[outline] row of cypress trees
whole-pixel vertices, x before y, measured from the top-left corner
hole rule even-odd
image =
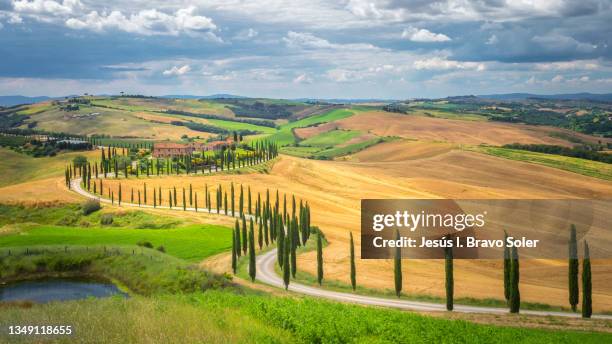
[[[239,155],[235,150],[230,149],[216,150],[212,156],[204,156],[201,158],[194,158],[193,155],[183,155],[168,159],[145,159],[142,163],[138,160],[134,161],[135,167],[132,166],[131,161],[125,154],[125,148],[123,151],[123,155],[119,155],[116,148],[101,149],[101,158],[99,163],[95,161],[95,174],[98,178],[98,172],[106,177],[109,173],[117,178],[120,174],[127,178],[130,174],[137,177],[140,175],[160,175],[205,173],[207,169],[209,173],[243,167],[258,164],[274,158],[278,155],[278,147],[275,142],[259,141],[249,146],[247,152]]]
[[[179,162],[184,166],[184,174],[198,173],[198,168],[204,174],[206,166],[209,173],[215,172],[243,167],[261,163],[278,156],[278,148],[275,143],[257,142],[253,147],[253,151],[240,155],[230,150],[216,152],[214,157],[207,157],[199,165],[194,163],[191,156],[181,156],[175,161],[166,160],[161,162],[157,159],[150,161],[146,159],[142,167],[139,161],[135,161],[135,169],[124,158],[121,162],[116,148],[101,149],[101,160],[97,162],[87,162],[79,166],[72,164],[67,165],[65,169],[65,183],[70,189],[70,181],[76,177],[81,176],[83,186],[90,190],[92,176],[98,179],[102,174],[105,178],[112,174],[116,179],[121,175],[127,178],[131,174],[137,177],[141,174],[148,176],[164,174],[169,175],[182,173]],[[122,153],[125,155],[125,148]]]
[[[520,309],[520,292],[519,288],[520,274],[520,267],[518,251],[516,247],[510,248],[506,246],[504,250],[504,296],[509,307],[511,313],[518,313]],[[578,269],[579,265],[577,249],[576,228],[573,224],[570,229],[569,252],[569,299],[572,310],[576,311],[579,297],[578,284]],[[582,278],[582,317],[590,318],[592,314],[592,279],[589,246],[585,240],[584,245],[584,252]],[[453,310],[454,288],[453,251],[450,247],[445,249],[445,277],[446,307],[449,311]],[[400,298],[403,285],[402,267],[401,248],[395,248],[394,259],[394,283],[396,295]],[[354,243],[351,232],[350,237],[350,276],[352,288],[356,289]],[[399,234],[397,230],[395,239],[399,239]],[[508,236],[506,232],[504,242]]]
[[[569,302],[573,311],[576,311],[579,300],[579,284],[578,280],[579,268],[578,247],[576,231],[576,227],[572,224],[570,228],[570,238],[568,244],[568,280]],[[592,281],[590,255],[589,247],[586,239],[584,242],[584,248],[582,276],[582,304],[581,313],[583,318],[590,318],[592,314]]]
[[[275,205],[271,206],[269,189],[262,204],[261,194],[258,193],[255,208],[255,219],[259,226],[257,241],[260,249],[277,240],[278,264],[283,270],[283,279],[287,289],[291,276],[295,278],[297,270],[296,248],[305,245],[310,235],[310,208],[300,201],[298,218],[296,214],[296,205],[295,196],[291,197],[293,208],[291,216],[287,213],[286,194],[283,203],[283,212],[280,211],[280,198],[277,190]],[[217,210],[220,214],[220,205],[224,202],[224,214],[242,218],[242,241],[239,235],[233,235],[234,242],[239,248],[241,241],[244,254],[249,253],[249,274],[254,281],[255,275],[255,251],[247,251],[251,244],[255,247],[255,236],[253,228],[253,219],[250,219],[249,231],[247,233],[245,214],[252,214],[252,198],[250,186],[248,189],[248,206],[245,210],[244,187],[240,186],[238,211],[236,211],[234,183],[230,184],[231,199],[230,209],[228,209],[227,192],[222,195],[222,186],[217,187]],[[519,288],[520,274],[519,255],[516,247],[505,247],[503,264],[504,272],[504,295],[511,313],[518,313],[520,309],[520,292]],[[578,276],[579,264],[576,234],[576,228],[573,224],[570,229],[568,275],[569,302],[572,310],[576,311],[579,298]],[[585,240],[582,279],[582,316],[589,319],[592,314],[592,282],[590,258],[588,244]],[[453,310],[454,286],[453,256],[451,247],[445,250],[445,285],[447,310]],[[400,298],[403,285],[401,249],[396,247],[394,258],[394,282],[396,295]],[[317,229],[317,281],[321,286],[323,278],[322,234]],[[353,234],[350,232],[350,277],[352,289],[356,290],[356,270]],[[189,185],[189,205],[198,209],[197,193],[193,193],[192,185]],[[153,206],[155,207],[163,201],[161,189],[153,189]],[[176,187],[169,191],[169,206],[177,206]],[[232,266],[235,272],[236,259],[241,254],[232,249]],[[212,210],[208,188],[206,184],[206,209]],[[182,206],[186,211],[186,191],[183,187]],[[122,202],[122,188],[120,183],[118,193],[118,203]],[[144,188],[144,203],[147,203],[146,182]],[[70,170],[66,169],[66,178],[69,185]],[[109,197],[114,204],[114,194],[109,190]],[[141,205],[141,193],[138,189],[138,204]],[[132,189],[130,202],[134,203],[134,193]],[[237,219],[235,233],[240,233]],[[100,179],[100,193],[103,194],[103,185]],[[94,194],[96,191],[96,184],[94,183]],[[395,239],[399,238],[398,231]],[[508,237],[506,232],[504,240]]]
[[[241,190],[240,205],[240,212],[236,212],[232,203],[231,216],[239,216],[240,220],[236,219],[232,237],[232,271],[236,273],[238,259],[243,255],[248,254],[249,260],[248,270],[250,278],[254,281],[256,274],[256,265],[255,226],[257,222],[257,244],[260,250],[276,241],[279,254],[278,262],[282,269],[286,288],[288,288],[290,276],[296,277],[297,270],[297,261],[296,252],[297,248],[306,244],[310,235],[310,230],[303,231],[303,228],[309,228],[310,224],[310,208],[308,204],[301,201],[298,206],[293,195],[291,215],[288,213],[286,205],[286,196],[282,212],[280,206],[280,199],[277,191],[275,204],[271,203],[269,189],[266,193],[264,201],[259,193],[255,205],[255,213],[250,212],[251,204],[250,188],[248,188],[248,207],[249,213],[244,212],[242,206],[243,194]],[[246,218],[249,214],[249,228],[247,233]],[[227,205],[227,201],[225,201],[226,208],[225,213],[230,215]],[[218,190],[217,199],[221,195]],[[233,183],[230,189],[233,190]]]

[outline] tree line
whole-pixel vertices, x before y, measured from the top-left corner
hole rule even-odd
[[[251,150],[241,153],[228,149],[216,151],[211,155],[200,158],[189,155],[178,156],[173,158],[146,158],[133,161],[132,157],[128,155],[125,148],[101,148],[101,157],[99,161],[90,162],[86,161],[78,164],[74,162],[65,167],[66,186],[70,186],[70,181],[77,177],[82,177],[82,185],[90,191],[92,178],[98,179],[102,177],[127,178],[131,176],[138,177],[143,176],[178,175],[185,174],[210,173],[246,167],[262,163],[278,156],[278,148],[275,143],[265,142],[256,142],[249,147]]]

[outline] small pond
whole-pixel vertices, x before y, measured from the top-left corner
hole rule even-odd
[[[116,295],[123,297],[128,297],[127,293],[123,292],[115,285],[107,281],[82,278],[45,278],[42,279],[18,281],[0,285],[0,301],[30,301],[40,303],[81,299],[92,297],[100,298]]]

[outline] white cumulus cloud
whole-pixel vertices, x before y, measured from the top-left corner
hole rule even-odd
[[[465,70],[473,70],[482,71],[486,69],[486,67],[483,63],[471,62],[466,62],[450,60],[444,58],[436,57],[432,57],[432,58],[417,60],[413,62],[413,67],[418,70],[450,70],[454,69]]]
[[[113,11],[109,13],[99,13],[96,11],[92,11],[88,14],[79,18],[70,18],[64,23],[70,28],[77,30],[88,30],[100,32],[110,29],[115,29],[131,33],[135,33],[145,35],[177,35],[181,33],[206,33],[212,35],[212,32],[217,28],[212,19],[207,17],[195,14],[196,8],[192,6],[187,8],[177,10],[174,14],[170,14],[153,9],[142,10],[137,13],[127,16],[119,11]]]
[[[17,12],[36,14],[66,15],[73,13],[78,9],[83,8],[83,4],[78,0],[66,0],[62,1],[44,0],[19,0],[13,2],[13,9]]]
[[[410,27],[405,29],[402,33],[401,37],[408,40],[416,42],[444,42],[452,40],[447,36],[441,33],[434,33],[426,29],[419,29],[414,27]]]
[[[191,67],[188,65],[184,65],[180,67],[176,66],[174,66],[167,70],[163,71],[162,75],[167,76],[180,76],[185,74],[191,71]]]

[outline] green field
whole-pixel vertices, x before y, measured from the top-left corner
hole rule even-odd
[[[0,187],[28,181],[36,180],[54,177],[63,176],[65,166],[74,159],[74,157],[79,155],[92,156],[93,152],[79,152],[63,153],[53,157],[44,157],[36,158],[15,152],[6,148],[0,148],[0,177]]]
[[[338,109],[325,113],[309,117],[282,125],[276,133],[266,138],[268,140],[276,142],[280,146],[290,145],[296,143],[296,139],[291,129],[306,127],[318,124],[330,122],[352,116],[358,111],[354,109]]]
[[[366,141],[342,147],[336,147],[329,149],[324,150],[319,152],[315,154],[315,158],[324,159],[330,159],[335,157],[353,154],[373,145],[378,144],[384,140],[381,138],[375,138]]]
[[[291,298],[210,290],[204,293],[199,292],[181,295],[162,295],[150,297],[135,296],[128,299],[112,298],[53,303],[25,308],[14,307],[4,308],[0,316],[0,324],[17,323],[45,323],[45,319],[53,319],[59,323],[76,326],[74,337],[64,338],[62,342],[70,342],[77,338],[82,342],[135,343],[192,343],[196,342],[217,343],[237,342],[246,343],[579,343],[605,343],[612,340],[612,335],[608,333],[591,333],[571,331],[551,331],[528,328],[516,328],[482,325],[459,320],[450,320],[394,310],[356,306],[306,298]]]
[[[339,130],[338,129],[325,132],[320,134],[299,142],[301,146],[326,147],[332,147],[343,143],[362,134],[360,131],[346,130]]]
[[[496,156],[508,159],[528,162],[547,166],[606,180],[612,180],[612,165],[600,162],[589,160],[564,156],[519,150],[496,147],[489,147],[483,146],[475,148],[477,151]]]
[[[92,225],[102,216],[100,212],[78,216],[79,205],[51,208],[0,207],[0,225],[23,223],[4,228],[4,235],[0,236],[0,280],[7,281],[46,276],[95,276],[112,280],[132,295],[126,299],[117,297],[37,304],[22,303],[1,305],[0,326],[11,324],[47,324],[51,318],[54,323],[74,325],[74,336],[54,338],[54,342],[149,343],[235,342],[258,343],[413,343],[453,342],[468,343],[602,343],[612,341],[612,334],[558,330],[553,331],[529,328],[517,328],[478,324],[460,320],[453,320],[390,309],[357,306],[305,297],[280,297],[233,285],[229,277],[206,272],[194,264],[207,255],[229,249],[230,229],[209,225],[190,225],[172,229],[133,229],[149,222],[170,227],[165,221],[178,221],[177,227],[188,219],[175,220],[139,211],[129,211],[120,228],[100,228]],[[163,244],[168,253],[134,246],[136,240],[150,240],[154,245]],[[49,224],[72,217],[73,226],[53,226]],[[32,342],[43,338],[22,337],[10,342]],[[243,256],[239,267],[244,270],[246,260]],[[302,250],[311,249],[313,241]]]
[[[140,241],[149,241],[154,247],[163,246],[168,254],[191,262],[197,262],[206,257],[231,249],[231,230],[225,227],[213,225],[192,225],[175,229],[141,229],[85,228],[62,226],[40,225],[25,226],[14,234],[0,236],[0,247],[15,247],[29,248],[39,245],[135,245]]]

